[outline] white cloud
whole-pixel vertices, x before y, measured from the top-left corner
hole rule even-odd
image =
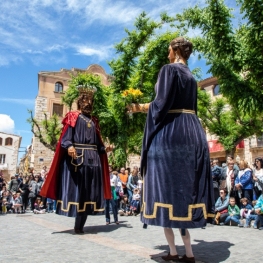
[[[98,60],[106,60],[110,55],[110,47],[104,47],[103,50],[102,50],[88,46],[89,45],[80,45],[73,48],[75,48],[78,55],[91,56],[96,56],[100,59]]]
[[[12,103],[19,104],[26,106],[29,106],[27,107],[35,105],[35,101],[32,99],[23,99],[7,98],[0,98],[0,101]]]
[[[9,133],[13,133],[14,131],[14,129],[15,125],[14,120],[12,120],[10,116],[4,114],[0,114],[0,131],[2,132]]]

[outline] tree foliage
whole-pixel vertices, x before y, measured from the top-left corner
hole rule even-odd
[[[204,126],[208,128],[209,132],[218,136],[220,141],[224,146],[227,151],[233,152],[234,148],[241,140],[254,134],[262,133],[263,91],[263,0],[237,0],[244,19],[235,27],[232,22],[234,17],[232,9],[228,8],[223,0],[206,0],[207,4],[205,8],[201,8],[197,5],[191,8],[185,9],[183,13],[176,16],[177,21],[179,22],[178,27],[181,31],[187,32],[191,28],[201,30],[202,36],[195,37],[191,38],[195,48],[206,61],[210,67],[209,72],[218,79],[220,86],[220,91],[224,98],[219,98],[212,102],[203,92],[199,93],[199,116],[202,120]],[[224,110],[228,107],[228,111]]]
[[[61,125],[58,116],[55,114],[48,119],[47,114],[43,113],[45,117],[43,121],[39,121],[35,118],[33,116],[33,112],[29,109],[30,117],[27,121],[31,124],[31,130],[35,137],[39,139],[39,140],[44,146],[53,151],[55,151],[56,147],[61,131],[62,126]]]

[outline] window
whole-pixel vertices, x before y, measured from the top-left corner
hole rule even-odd
[[[0,145],[2,145],[2,138],[0,136]]]
[[[63,92],[63,84],[59,82],[56,82],[55,85],[55,92]]]
[[[54,103],[53,106],[53,116],[55,114],[61,117],[63,116],[63,105]]]
[[[216,96],[220,94],[220,87],[217,83],[217,86],[216,84],[213,90],[214,97],[215,96]]]
[[[0,164],[5,164],[5,160],[6,156],[5,154],[0,154]]]
[[[13,139],[10,137],[9,137],[5,139],[5,145],[8,146],[12,146],[13,142]]]
[[[39,158],[39,162],[44,162],[44,158]]]

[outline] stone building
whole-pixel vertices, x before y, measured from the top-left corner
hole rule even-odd
[[[236,149],[235,156],[236,160],[243,159],[247,160],[249,163],[253,163],[255,157],[259,156],[263,157],[263,135],[259,136],[254,136],[247,138],[240,142]],[[207,132],[206,135],[210,151],[210,157],[213,158],[218,159],[220,163],[225,162],[226,160],[226,153],[223,146],[219,143],[217,143],[217,137],[214,135],[212,135]],[[211,77],[199,82],[199,86],[203,89],[213,98],[220,96],[220,88],[218,84],[218,81],[216,77]]]
[[[17,135],[0,132],[0,169],[2,172],[5,179],[9,180],[11,176],[16,174],[17,170],[17,168],[18,154],[21,142],[22,137]]]
[[[68,82],[71,78],[71,75],[75,75],[79,72],[86,72],[94,74],[100,76],[103,84],[106,86],[109,86],[113,76],[108,75],[102,67],[96,64],[94,64],[85,69],[72,68],[71,70],[66,69],[62,69],[59,71],[43,71],[39,72],[38,77],[38,94],[35,101],[35,118],[39,121],[44,120],[44,113],[46,113],[48,118],[52,116],[55,112],[61,119],[69,110],[66,106],[62,104],[61,98],[64,93],[68,87]],[[47,149],[39,140],[39,139],[33,136],[32,145],[25,156],[23,158],[21,166],[26,167],[30,167],[34,168],[35,172],[39,172],[43,166],[47,166],[49,168],[54,154],[51,150]],[[139,156],[131,156],[131,162],[133,166],[139,164]],[[73,104],[73,110],[76,110],[76,105]]]

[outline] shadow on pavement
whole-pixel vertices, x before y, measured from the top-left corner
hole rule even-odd
[[[214,263],[218,263],[226,261],[229,258],[230,254],[229,248],[235,245],[231,243],[226,241],[219,241],[207,242],[203,240],[195,240],[197,239],[193,240],[199,244],[193,244],[192,246],[196,261],[197,262]],[[167,254],[169,249],[168,245],[160,245],[162,246],[157,246],[154,248],[161,250],[166,250],[167,252],[162,252],[157,254],[151,255],[150,255],[152,260],[156,262],[164,262],[164,260],[160,257]],[[185,251],[184,246],[177,246],[177,251],[180,256],[184,255]]]
[[[120,224],[118,225],[114,223],[112,223],[108,225],[107,226],[105,221],[105,225],[90,225],[92,226],[86,225],[84,228],[84,232],[86,232],[82,235],[89,234],[95,234],[104,232],[105,233],[114,231],[120,228],[131,228],[133,227],[129,224],[126,224],[124,223],[128,221],[119,221]],[[68,234],[75,235],[73,227],[72,229],[61,231],[51,233],[53,234]],[[88,220],[87,223],[88,225]]]

